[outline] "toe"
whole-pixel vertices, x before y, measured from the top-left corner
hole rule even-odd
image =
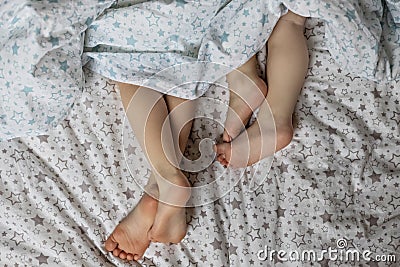
[[[141,256],[137,254],[136,253],[133,257],[135,261],[136,261],[140,260]]]
[[[129,255],[128,253],[126,258],[129,262],[130,261],[134,260],[134,255],[129,253]]]
[[[224,147],[220,147],[219,145],[214,145],[214,151],[216,152],[216,156],[215,160],[219,162],[220,164],[226,166],[228,162],[226,160],[226,156],[224,151]]]
[[[122,250],[118,248],[117,248],[113,250],[113,255],[117,257],[118,257]]]
[[[222,144],[218,144],[214,147],[216,148],[216,153],[218,156],[221,155],[225,155],[226,153],[227,147],[229,147],[229,144],[227,143],[220,143]]]
[[[114,239],[112,234],[105,242],[105,246],[106,250],[110,252],[114,250],[118,245],[118,244]]]
[[[225,158],[225,155],[222,154],[218,156],[217,159],[217,160],[221,165],[226,166],[228,163]]]
[[[230,142],[232,141],[232,137],[228,134],[227,130],[224,130],[223,137],[223,141],[226,142]]]
[[[230,159],[231,151],[231,145],[232,144],[228,143],[217,144],[217,160],[221,163],[225,163],[222,165],[229,163]]]
[[[127,257],[127,253],[123,251],[120,251],[122,252],[118,255],[120,259],[121,259],[125,260]]]

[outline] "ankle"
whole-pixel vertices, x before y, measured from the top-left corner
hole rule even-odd
[[[191,186],[188,180],[184,174],[179,170],[177,169],[173,171],[168,171],[157,174],[157,182],[159,191],[159,195],[158,200],[164,203],[172,206],[183,207],[185,206],[191,195]]]
[[[292,127],[288,127],[284,129],[277,130],[276,137],[276,152],[281,150],[290,144],[293,138],[293,129]]]
[[[275,126],[275,138],[276,142],[275,147],[275,152],[281,150],[291,143],[293,136],[294,132],[293,127],[292,116],[288,117],[273,114]],[[268,129],[266,129],[262,128],[262,131],[268,131]]]
[[[173,167],[174,168],[158,168],[158,169],[155,173],[157,177],[157,183],[159,187],[160,191],[163,186],[160,186],[160,183],[168,186],[169,185],[175,185],[179,187],[190,187],[190,183],[188,181],[186,177],[182,172],[182,171],[178,169]]]
[[[144,187],[145,191],[146,194],[152,198],[157,199],[158,199],[159,195],[159,191],[157,183],[153,183],[155,184],[148,184]]]

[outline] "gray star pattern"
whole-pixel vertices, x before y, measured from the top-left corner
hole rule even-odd
[[[275,257],[272,262],[262,262],[257,257],[257,252],[263,248],[295,250],[336,248],[336,239],[345,238],[350,246],[383,254],[395,253],[399,259],[400,239],[399,233],[400,221],[400,149],[399,112],[400,84],[393,81],[386,84],[377,84],[360,78],[341,69],[331,57],[326,48],[323,22],[310,19],[306,29],[311,55],[309,72],[295,112],[295,138],[287,148],[275,155],[272,167],[265,179],[256,179],[266,165],[262,162],[246,171],[244,177],[227,195],[212,203],[187,210],[188,234],[180,245],[151,244],[140,266],[338,266],[337,262],[326,259],[312,265],[281,261]],[[117,259],[105,251],[103,243],[119,221],[123,219],[136,204],[143,193],[139,185],[144,184],[149,176],[149,166],[124,117],[116,84],[87,70],[85,90],[66,121],[48,134],[33,138],[19,138],[0,143],[1,178],[0,191],[0,263],[6,266],[130,266],[134,265]],[[219,140],[222,129],[203,119],[195,120],[186,155],[195,158],[199,156],[198,145],[201,139],[210,137]],[[213,180],[219,174],[213,168],[190,174],[189,178],[197,186]],[[227,112],[222,105],[209,108],[205,113],[211,118],[224,120]],[[222,87],[207,91],[206,97],[218,98],[226,104],[230,96]],[[251,180],[263,181],[258,188],[250,190]],[[123,141],[120,134],[125,131],[130,132],[131,139]],[[391,264],[359,262],[364,265],[385,266]]]

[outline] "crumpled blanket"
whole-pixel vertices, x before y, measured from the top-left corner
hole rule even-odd
[[[82,68],[84,64],[93,71],[113,80],[148,86],[158,91],[189,99],[197,98],[207,90],[208,86],[193,81],[215,80],[224,75],[231,69],[238,67],[263,48],[277,21],[288,9],[303,16],[321,18],[326,22],[326,41],[334,59],[349,72],[375,81],[400,79],[400,2],[396,0],[381,1],[371,0],[354,1],[306,0],[300,1],[278,0],[273,1],[253,0],[242,1],[234,0],[151,1],[135,0],[114,1],[110,0],[87,1],[47,0],[43,1],[17,0],[0,3],[0,140],[23,136],[42,134],[66,117],[75,99],[79,97],[83,79]],[[213,62],[225,67],[221,68],[210,68],[208,64],[202,65],[199,74],[194,72],[199,70],[198,62]],[[183,83],[187,84],[181,88],[170,88]],[[183,64],[184,68],[176,68],[176,64]]]
[[[75,0],[48,0],[44,1],[18,0],[0,2],[0,140],[23,136],[33,136],[46,133],[49,129],[59,124],[67,115],[76,99],[80,97],[84,79],[81,57],[83,50],[83,34],[87,27],[100,14],[114,2],[110,0],[87,0],[83,1]]]

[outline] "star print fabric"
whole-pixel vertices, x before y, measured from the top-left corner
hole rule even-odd
[[[109,9],[86,30],[85,54],[88,68],[108,78],[123,82],[145,86],[167,94],[187,99],[195,99],[204,94],[209,86],[201,86],[197,83],[175,90],[152,82],[153,75],[180,64],[184,64],[177,71],[166,72],[167,80],[215,81],[246,62],[251,57],[263,49],[272,30],[281,15],[287,11],[278,1],[244,1],[206,0],[204,1],[149,1],[136,4],[137,1],[123,1]],[[211,62],[223,65],[222,69],[216,69],[208,70],[207,64],[199,72],[201,77],[193,77],[195,72],[189,66],[196,62]]]
[[[151,244],[142,260],[136,264],[120,260],[106,252],[103,243],[118,223],[136,206],[143,192],[136,182],[149,176],[150,167],[131,128],[124,120],[124,111],[116,83],[88,69],[84,70],[85,82],[82,93],[65,120],[45,135],[20,138],[0,142],[0,266],[35,266],[46,267],[67,266],[108,267],[115,266],[172,267],[179,266],[220,267],[235,266],[307,267],[358,266],[397,267],[400,262],[344,262],[325,259],[318,262],[284,262],[277,259],[263,261],[258,259],[257,253],[265,248],[292,251],[336,249],[338,239],[346,239],[349,248],[381,255],[394,254],[400,260],[400,229],[400,82],[391,80],[378,83],[351,73],[338,64],[330,53],[323,20],[309,19],[304,29],[310,53],[309,71],[295,110],[295,131],[292,143],[274,156],[271,169],[266,176],[267,166],[264,161],[246,170],[244,176],[232,190],[216,201],[187,210],[188,233],[183,241],[178,245]],[[199,144],[205,138],[218,139],[224,129],[212,120],[225,120],[230,91],[223,86],[213,86],[200,98],[217,99],[225,105],[212,103],[199,110],[202,115],[195,119],[185,155],[194,160],[200,157]],[[223,167],[215,163],[205,170],[188,174],[188,178],[196,188],[213,180]],[[260,67],[265,66],[266,53],[260,53]],[[250,187],[255,179],[259,186]],[[123,138],[124,131],[129,138]]]
[[[60,123],[70,111],[73,104],[81,95],[84,80],[81,57],[83,50],[83,43],[82,34],[90,23],[105,9],[111,5],[113,1],[95,0],[84,1],[72,0],[50,0],[40,1],[20,0],[0,1],[0,140],[8,139],[21,136],[33,136],[45,133]]]
[[[203,95],[207,87],[187,86],[186,90],[172,90],[147,82],[154,74],[177,64],[190,63],[201,61],[213,62],[225,65],[232,69],[237,68],[262,49],[279,18],[289,10],[304,16],[324,19],[326,28],[325,35],[327,39],[329,50],[337,62],[354,74],[377,81],[384,78],[399,79],[399,69],[400,46],[398,22],[398,4],[391,2],[386,5],[380,1],[323,1],[319,0],[297,1],[261,1],[256,0],[242,1],[210,1],[152,1],[146,2],[122,1],[108,10],[87,29],[86,36],[86,56],[89,61],[88,68],[108,78],[118,81],[141,85],[182,98],[193,99]],[[193,75],[193,70],[180,68],[178,74],[186,77]],[[174,76],[171,80],[182,80]],[[219,76],[227,74],[222,71]]]
[[[387,79],[398,80],[400,71],[399,2],[393,0],[385,2],[373,0],[353,1],[324,1],[320,0],[294,1],[235,0],[153,1],[134,0],[112,1],[101,0],[79,1],[54,0],[40,1],[17,0],[0,2],[0,39],[2,46],[0,52],[0,140],[23,136],[33,136],[45,133],[64,119],[74,103],[81,95],[84,78],[82,68],[84,64],[93,71],[113,80],[147,86],[161,92],[183,98],[192,99],[202,96],[209,87],[201,83],[192,83],[182,87],[172,89],[170,85],[177,85],[173,81],[201,80],[214,81],[226,74],[228,70],[238,67],[263,48],[277,21],[289,9],[303,16],[323,19],[325,23],[325,35],[329,50],[335,61],[353,74],[376,81]],[[206,61],[228,66],[216,71],[203,66],[203,70],[193,69],[191,64]],[[161,72],[160,79],[148,79]]]

